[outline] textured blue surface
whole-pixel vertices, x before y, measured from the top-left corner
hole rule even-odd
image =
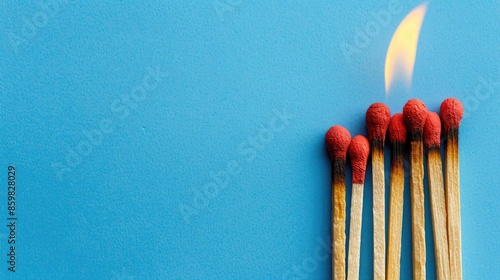
[[[462,100],[466,109],[460,136],[463,254],[464,279],[500,279],[499,256],[499,144],[500,43],[499,30],[500,5],[498,1],[432,1],[422,27],[411,93],[396,90],[388,99],[384,96],[383,71],[386,50],[397,24],[420,2],[334,1],[299,2],[272,1],[268,3],[242,0],[188,1],[105,1],[46,0],[42,1],[3,1],[0,5],[0,125],[0,219],[7,224],[7,166],[12,163],[17,169],[17,273],[7,271],[8,229],[4,225],[0,231],[0,279],[298,279],[330,279],[330,258],[323,255],[330,232],[329,165],[322,137],[331,125],[342,124],[354,134],[365,133],[364,113],[372,102],[385,102],[395,114],[409,98],[419,97],[434,111],[446,97],[455,96]],[[372,279],[372,256],[371,179],[366,182],[363,216],[361,279]],[[402,279],[411,278],[411,239],[408,187],[405,192],[402,264]],[[427,200],[427,278],[434,279],[435,271],[429,207]],[[390,17],[376,21],[378,12],[389,13]],[[368,37],[362,43],[360,32]]]

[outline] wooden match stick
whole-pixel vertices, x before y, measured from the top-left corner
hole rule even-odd
[[[331,215],[332,223],[332,279],[340,279],[344,280],[346,277],[346,267],[345,263],[346,255],[346,238],[345,234],[346,214],[346,194],[345,175],[346,155],[351,138],[350,134],[344,127],[336,125],[330,128],[325,135],[325,140],[332,164],[332,182],[331,186],[332,196],[332,211]]]
[[[460,195],[459,159],[458,142],[459,127],[463,114],[463,106],[457,99],[451,98],[447,98],[441,105],[440,110],[446,141],[445,168],[446,199],[448,219],[448,237],[450,269],[450,279],[462,279],[462,264],[461,241]]]
[[[389,139],[392,145],[392,149],[390,179],[390,193],[388,241],[387,264],[386,280],[400,280],[400,264],[401,248],[402,228],[404,195],[404,152],[407,135],[407,130],[403,118],[403,114],[398,113],[391,118],[388,130]]]
[[[384,157],[384,145],[386,133],[390,120],[390,111],[388,107],[381,103],[373,103],[368,109],[366,113],[366,120],[368,132],[368,137],[371,145],[372,161],[373,195],[373,212],[374,242],[374,280],[385,280],[385,190]]]
[[[355,280],[359,279],[360,254],[362,221],[363,193],[366,167],[369,154],[370,153],[368,140],[363,135],[357,135],[351,140],[348,151],[352,167],[352,193],[350,219],[349,243],[348,264],[348,269],[347,280]]]
[[[403,109],[403,117],[410,133],[411,152],[410,154],[411,176],[410,182],[411,192],[412,231],[413,274],[413,279],[418,280],[426,280],[426,257],[425,234],[424,199],[424,186],[423,181],[424,177],[423,154],[423,129],[427,115],[427,109],[424,103],[417,99],[412,99],[407,102]]]
[[[443,182],[442,163],[440,151],[441,122],[438,114],[433,112],[428,112],[427,119],[424,128],[424,144],[428,151],[428,177],[430,198],[432,221],[434,237],[435,256],[437,279],[442,280],[450,279],[449,261],[448,240],[446,210],[445,194]]]

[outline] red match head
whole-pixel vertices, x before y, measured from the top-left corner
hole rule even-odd
[[[424,145],[429,149],[435,148],[439,148],[440,146],[441,126],[441,122],[438,114],[434,112],[429,112],[426,121],[423,132],[424,140]]]
[[[454,98],[449,98],[444,100],[440,108],[440,112],[445,132],[447,132],[451,129],[459,129],[460,122],[463,116],[464,110],[462,105],[460,101]]]
[[[374,140],[380,140],[384,144],[386,132],[389,125],[390,119],[390,110],[385,104],[381,103],[374,103],[367,109],[366,116],[366,121],[368,133],[368,137],[370,140],[370,142]]]
[[[407,135],[407,130],[406,126],[404,122],[403,115],[402,113],[397,113],[391,118],[388,130],[389,138],[390,142],[393,143],[406,143]]]
[[[409,132],[413,134],[418,133],[422,133],[423,127],[424,127],[427,115],[427,109],[425,104],[421,101],[417,99],[412,99],[407,102],[403,108],[403,114],[404,120],[408,128]]]
[[[360,135],[356,135],[351,141],[349,145],[348,151],[351,162],[352,168],[352,182],[356,184],[362,184],[364,183],[366,167],[368,158],[370,151],[370,145],[366,137]]]
[[[341,159],[346,160],[346,155],[351,138],[349,131],[341,126],[337,125],[330,128],[327,132],[325,136],[325,140],[326,144],[331,160],[337,159]]]

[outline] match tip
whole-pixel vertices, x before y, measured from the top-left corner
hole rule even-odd
[[[364,183],[366,167],[368,158],[370,151],[370,145],[366,137],[361,135],[357,135],[351,140],[349,145],[348,152],[351,161],[352,169],[352,182],[356,184],[362,184]]]
[[[325,136],[325,140],[326,144],[331,160],[336,159],[341,159],[346,160],[346,155],[351,138],[349,131],[343,127],[339,125],[335,125],[328,130]]]
[[[464,109],[461,103],[458,99],[452,98],[448,98],[442,102],[440,109],[441,118],[443,123],[444,131],[447,132],[451,129],[455,129],[459,128],[460,122],[463,116]]]
[[[403,115],[402,113],[397,113],[391,118],[388,130],[389,138],[390,142],[393,143],[406,143],[407,135],[407,130],[406,126],[404,122]]]
[[[424,144],[428,149],[435,148],[439,148],[440,146],[441,126],[441,122],[438,114],[434,112],[429,112],[426,121],[423,132],[424,140]]]
[[[366,121],[368,133],[368,137],[370,141],[377,140],[385,141],[385,137],[390,120],[390,110],[385,104],[381,103],[374,103],[367,109],[366,116]]]
[[[425,104],[421,101],[417,99],[411,99],[404,105],[403,110],[403,114],[404,120],[410,132],[411,133],[422,132],[426,120],[427,114],[427,108]]]

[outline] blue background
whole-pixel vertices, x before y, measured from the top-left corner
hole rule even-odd
[[[363,116],[372,102],[385,102],[395,114],[409,98],[420,98],[435,112],[444,99],[453,95],[464,102],[465,111],[460,134],[463,271],[465,279],[499,279],[499,214],[499,114],[500,72],[499,1],[433,1],[423,22],[411,92],[395,89],[390,97],[385,98],[383,74],[385,54],[393,32],[407,13],[421,3],[416,1],[395,2],[396,11],[385,1],[271,1],[265,4],[242,0],[188,1],[93,1],[48,0],[42,1],[2,1],[0,5],[0,105],[0,184],[0,219],[7,224],[7,165],[15,165],[17,172],[17,273],[7,272],[8,228],[0,227],[0,279],[295,279],[289,274],[298,269],[303,279],[330,279],[330,259],[314,259],[316,252],[326,253],[320,245],[330,237],[330,166],[322,140],[328,127],[338,123],[349,129],[352,135],[367,133]],[[367,174],[363,215],[361,279],[372,279],[371,171]],[[405,194],[402,264],[402,279],[411,278],[411,241],[408,185]],[[435,273],[429,203],[427,199],[427,278],[433,279]],[[392,11],[385,22],[377,22],[377,13]],[[369,38],[364,43],[356,39],[360,31]],[[214,173],[228,182],[214,184]],[[94,133],[94,145],[87,141],[87,133]],[[289,114],[290,120],[278,119],[278,114]],[[352,54],[341,50],[347,46],[354,48]]]

